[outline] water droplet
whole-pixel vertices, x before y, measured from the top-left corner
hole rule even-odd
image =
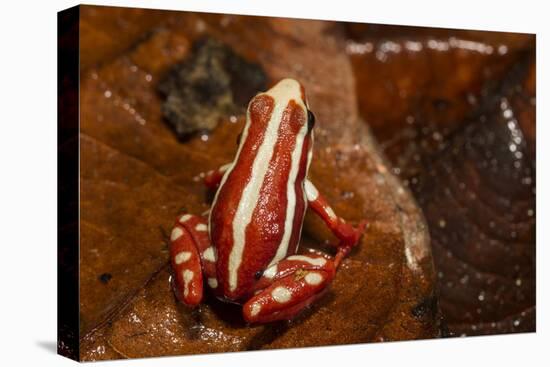
[[[410,41],[406,41],[405,44],[405,48],[410,51],[416,52],[421,51],[423,47],[421,42]]]
[[[387,170],[385,166],[381,164],[377,164],[376,167],[378,171],[379,172],[383,174],[387,172]]]
[[[484,301],[485,299],[485,294],[484,292],[480,292],[478,296],[478,300],[480,301]]]
[[[341,193],[341,197],[344,199],[350,199],[354,197],[354,192],[350,191],[344,191]]]
[[[206,25],[204,21],[200,20],[198,20],[195,25],[195,28],[197,32],[202,32],[206,29]]]
[[[439,221],[439,225],[441,228],[445,228],[446,226],[446,221],[444,219],[440,219]]]
[[[513,113],[511,109],[505,109],[503,112],[503,117],[507,119],[509,119],[513,117]]]
[[[104,93],[104,97],[106,98],[110,98],[112,96],[112,92],[110,90],[106,90]]]
[[[377,51],[375,55],[376,55],[376,57],[379,61],[384,62],[387,60],[387,56],[386,53],[385,53],[381,51]]]
[[[522,282],[521,278],[517,278],[515,282],[516,286],[520,287],[522,283]]]
[[[507,53],[508,51],[508,47],[505,45],[499,45],[498,50],[499,55],[503,55]]]

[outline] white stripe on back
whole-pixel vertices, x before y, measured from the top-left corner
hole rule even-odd
[[[243,190],[239,204],[233,220],[233,246],[230,252],[228,266],[230,291],[234,291],[238,284],[238,271],[242,261],[246,237],[246,229],[252,218],[252,214],[257,205],[261,188],[262,188],[279,136],[279,129],[283,114],[290,100],[294,100],[305,110],[301,97],[299,84],[295,81],[290,79],[284,79],[266,93],[274,99],[274,106],[263,140],[254,158],[250,179]],[[294,184],[298,169],[294,167],[296,147],[292,155],[292,166],[287,189],[287,205],[284,234],[276,256],[284,249],[285,255],[292,228],[292,223],[295,206],[295,195]],[[301,147],[308,124],[304,124],[297,138],[297,145]],[[246,140],[243,133],[243,142]],[[247,115],[247,125],[249,119]]]
[[[245,142],[248,135],[248,131],[250,126],[250,120],[249,111],[247,111],[246,123],[242,133],[241,141],[234,159],[232,163],[226,164],[229,166],[222,177],[222,179],[213,199],[211,206],[213,209],[218,199],[218,196],[228,177],[234,168],[237,161],[238,161],[240,154]],[[208,218],[208,225],[209,237],[211,241],[211,230],[212,226],[211,222],[212,210],[210,210]]]
[[[274,257],[268,266],[269,267],[277,263],[286,256],[292,232],[294,217],[296,213],[296,193],[295,186],[296,180],[299,170],[300,163],[303,147],[303,143],[307,128],[307,124],[304,124],[297,136],[294,149],[291,155],[291,168],[287,184],[287,204],[283,237]]]
[[[268,123],[264,138],[258,150],[253,163],[250,179],[244,189],[233,220],[233,246],[230,253],[228,266],[230,291],[234,291],[237,286],[238,272],[241,262],[244,249],[246,235],[245,230],[251,220],[253,212],[257,205],[261,188],[265,179],[278,137],[278,132],[284,110],[286,105],[281,106],[276,104]]]

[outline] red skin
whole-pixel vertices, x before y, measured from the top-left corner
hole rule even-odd
[[[324,197],[320,193],[316,200],[310,202],[310,207],[319,215],[340,241],[337,245],[337,254],[333,257],[316,253],[306,255],[312,258],[322,258],[326,260],[325,265],[318,266],[302,261],[283,260],[276,265],[278,270],[273,278],[260,277],[244,297],[243,316],[248,323],[265,323],[280,320],[293,318],[319,298],[334,278],[341,261],[357,243],[366,226],[366,221],[361,221],[356,229],[339,217],[333,219],[327,212],[328,205]],[[215,264],[202,258],[202,253],[211,245],[206,232],[195,232],[194,227],[200,223],[207,225],[206,217],[192,216],[189,220],[182,224],[178,221],[174,227],[184,228],[188,233],[172,242],[171,251],[172,266],[175,271],[174,286],[179,299],[184,303],[190,306],[196,306],[201,302],[203,295],[203,280],[202,276],[191,282],[189,296],[185,298],[181,296],[183,292],[183,282],[181,274],[184,269],[192,269],[199,274],[202,270],[206,278],[216,278],[216,268]],[[283,305],[271,300],[271,291],[278,286],[284,286],[290,289],[292,294],[292,301]],[[323,280],[319,285],[311,286],[304,282],[304,275],[315,270],[323,274]],[[176,255],[182,251],[192,252],[192,257],[195,261],[190,260],[183,265],[176,265],[174,261]],[[259,314],[253,316],[251,312],[253,303],[261,301],[264,306]],[[218,289],[212,291],[220,298],[224,298]]]
[[[243,316],[249,323],[261,323],[292,318],[321,296],[331,282],[342,259],[358,241],[365,228],[364,220],[355,228],[333,213],[324,197],[320,194],[308,204],[320,216],[339,240],[336,257],[332,258],[318,254],[308,254],[309,261],[287,258],[297,250],[303,219],[307,205],[304,187],[312,141],[312,130],[308,127],[299,156],[296,180],[293,189],[295,193],[294,214],[286,258],[276,264],[277,268],[267,276],[264,272],[274,257],[283,236],[287,204],[287,189],[297,134],[305,129],[308,117],[304,112],[305,92],[301,86],[301,106],[292,99],[288,102],[278,126],[277,137],[264,179],[251,218],[245,229],[245,246],[236,275],[238,286],[232,290],[229,284],[229,260],[233,245],[233,221],[244,189],[252,174],[252,167],[259,148],[264,138],[276,102],[270,95],[262,94],[253,98],[248,109],[250,121],[248,131],[240,145],[238,158],[217,194],[210,215],[210,224],[202,217],[186,215],[183,222],[179,218],[172,233],[171,254],[175,292],[181,301],[190,306],[196,306],[202,301],[204,280],[208,279],[212,290],[218,298],[243,304]],[[227,166],[206,174],[205,183],[209,188],[215,188],[220,184]],[[284,287],[284,297],[277,297],[277,287]],[[217,256],[212,257],[213,248]]]

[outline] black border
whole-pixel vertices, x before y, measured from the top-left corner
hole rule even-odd
[[[58,128],[57,132],[58,146],[57,160],[58,170],[58,196],[57,200],[58,210],[58,228],[57,317],[58,332],[57,339],[57,350],[59,354],[75,360],[79,360],[79,200],[79,29],[80,7],[76,6],[59,12],[57,16],[58,25],[57,76],[58,98]]]

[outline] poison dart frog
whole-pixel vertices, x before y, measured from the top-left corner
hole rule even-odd
[[[320,297],[334,278],[341,261],[358,242],[365,229],[366,221],[361,221],[355,228],[336,215],[321,193],[308,178],[308,170],[312,159],[315,118],[308,106],[304,87],[294,79],[283,79],[267,91],[254,96],[248,104],[245,125],[239,139],[237,152],[233,162],[207,173],[204,182],[206,186],[216,191],[209,213],[203,216],[184,214],[178,217],[170,235],[170,255],[173,272],[172,283],[177,299],[189,306],[196,306],[201,303],[206,285],[217,298],[224,301],[242,304],[243,317],[249,323],[262,323],[292,319]],[[317,251],[298,256],[297,251],[305,213],[308,206],[322,219],[338,239],[334,258]]]

